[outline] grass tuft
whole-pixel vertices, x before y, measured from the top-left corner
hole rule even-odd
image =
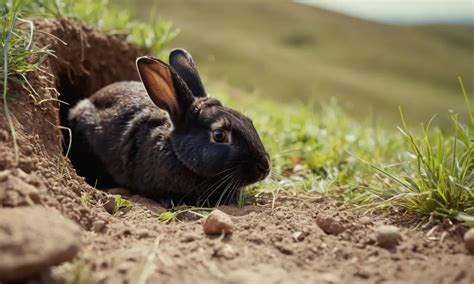
[[[378,179],[368,188],[362,199],[365,205],[385,208],[394,206],[427,215],[452,218],[461,221],[467,221],[474,213],[474,122],[470,103],[461,80],[461,87],[470,117],[470,125],[464,124],[458,119],[458,114],[451,112],[452,129],[450,135],[438,128],[430,127],[434,117],[426,126],[421,126],[421,135],[415,136],[409,129],[402,111],[400,110],[402,125],[399,129],[405,139],[405,150],[399,162],[394,167],[372,166],[379,172]]]
[[[91,199],[91,197],[89,193],[85,192],[84,191],[81,195],[81,199],[80,197],[81,202],[85,207],[89,207]]]
[[[130,201],[121,197],[122,196],[118,195],[115,198],[115,206],[113,211],[113,215],[115,215],[119,213],[119,212],[124,213],[125,213],[132,209],[133,205],[134,204]]]
[[[158,215],[159,222],[160,221],[167,224],[167,223],[171,223],[177,221],[177,212],[167,211],[163,212]]]
[[[3,91],[2,98],[4,111],[11,133],[15,159],[14,160],[15,165],[18,165],[19,159],[19,151],[16,133],[11,113],[9,108],[8,101],[14,93],[9,92],[10,83],[31,86],[28,81],[25,75],[29,72],[38,69],[47,56],[52,54],[48,47],[38,48],[33,41],[34,26],[32,22],[24,19],[20,18],[24,2],[11,0],[12,1],[5,1],[0,8],[1,12],[0,34],[2,38],[3,65],[0,69],[0,78],[2,82]]]
[[[141,21],[133,19],[129,9],[119,9],[109,4],[109,0],[45,0],[43,1],[35,1],[30,10],[45,16],[51,16],[57,18],[70,18],[81,21],[98,29],[118,36],[131,43],[157,55],[160,55],[168,44],[176,37],[179,31],[171,25],[171,23],[162,19],[154,8],[150,10],[149,18],[145,21]]]
[[[188,206],[177,206],[179,207],[173,208],[171,210],[160,213],[158,216],[159,221],[160,221],[167,224],[168,223],[179,221],[179,215],[187,213],[193,214],[201,218],[204,218],[209,212],[213,210],[213,208],[198,207]]]

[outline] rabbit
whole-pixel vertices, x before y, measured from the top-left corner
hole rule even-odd
[[[79,102],[69,111],[68,120],[73,133],[73,162],[79,174],[83,173],[89,183],[102,182],[108,187],[118,186],[126,188],[135,193],[165,204],[209,205],[214,206],[221,204],[235,202],[242,188],[250,184],[263,180],[269,175],[271,168],[271,160],[251,120],[240,112],[222,105],[220,101],[207,95],[191,55],[183,49],[173,49],[169,55],[169,64],[150,56],[139,57],[135,62],[141,81],[117,82],[102,88],[91,96]]]

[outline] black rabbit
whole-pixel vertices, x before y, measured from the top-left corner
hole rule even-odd
[[[159,201],[203,205],[214,205],[223,203],[234,202],[243,186],[262,180],[268,176],[271,166],[271,161],[250,119],[239,112],[224,106],[217,100],[207,96],[191,56],[184,49],[174,49],[169,56],[169,65],[158,59],[146,56],[137,59],[136,65],[143,84],[139,82],[118,82],[105,87],[88,98],[81,101],[69,111],[69,120],[73,133],[73,162],[79,174],[85,175],[90,183],[98,182],[105,187],[124,187],[143,196]]]

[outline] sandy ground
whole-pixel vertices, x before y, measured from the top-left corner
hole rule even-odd
[[[273,206],[269,201],[241,208],[225,207],[219,208],[230,215],[235,225],[233,233],[227,236],[208,236],[203,233],[202,218],[189,213],[178,216],[180,221],[168,224],[160,222],[157,215],[164,210],[155,202],[136,196],[129,197],[134,204],[131,210],[113,215],[107,211],[107,203],[114,197],[93,188],[77,175],[69,162],[63,160],[63,136],[58,126],[67,110],[59,105],[56,89],[61,93],[59,99],[72,103],[114,81],[137,79],[133,63],[139,51],[117,39],[67,21],[40,22],[37,28],[58,36],[66,42],[67,46],[45,35],[38,40],[50,43],[58,56],[46,62],[42,70],[31,73],[28,77],[37,93],[12,85],[11,90],[21,94],[9,103],[13,115],[20,151],[18,166],[16,165],[11,136],[4,113],[0,114],[0,223],[0,269],[24,267],[25,263],[41,268],[42,274],[29,277],[28,283],[158,283],[168,281],[179,283],[433,283],[474,283],[474,257],[468,254],[462,243],[464,228],[437,222],[423,223],[415,216],[394,216],[374,215],[340,207],[326,199],[302,200],[280,197]],[[378,246],[374,231],[384,223],[399,226],[402,238],[397,248],[387,249]],[[338,229],[331,234],[316,221],[323,218]],[[19,270],[9,280],[24,278],[31,270]],[[37,240],[51,250],[42,250],[33,245],[36,236],[43,236]],[[48,235],[59,243],[50,247]],[[12,210],[40,210],[12,214]],[[83,196],[89,196],[89,202],[80,201]],[[51,262],[51,255],[61,255]],[[51,219],[49,223],[34,220]],[[14,224],[29,224],[21,227]]]

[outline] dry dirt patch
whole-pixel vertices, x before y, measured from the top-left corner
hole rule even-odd
[[[102,34],[73,22],[63,20],[39,22],[37,28],[61,38],[68,45],[42,34],[40,41],[50,44],[58,57],[48,59],[41,70],[27,75],[37,94],[16,88],[21,94],[9,102],[19,140],[20,162],[15,166],[11,135],[2,111],[0,115],[0,208],[45,207],[55,210],[80,227],[79,253],[72,261],[45,271],[30,281],[49,283],[71,281],[80,277],[84,283],[136,283],[174,281],[178,283],[297,283],[474,283],[473,257],[467,254],[461,240],[461,233],[442,229],[420,228],[393,218],[385,219],[379,216],[362,216],[356,212],[338,207],[325,200],[310,202],[286,199],[278,201],[272,210],[271,205],[249,206],[244,208],[224,207],[219,208],[231,216],[234,227],[231,234],[224,236],[208,236],[204,234],[201,219],[186,218],[183,222],[164,224],[157,219],[157,213],[165,210],[156,203],[138,196],[130,197],[135,206],[126,214],[112,215],[103,208],[112,196],[93,188],[77,175],[69,162],[63,163],[63,136],[58,127],[68,109],[55,100],[60,99],[72,104],[114,81],[138,79],[133,62],[140,52],[115,37]],[[400,228],[401,240],[398,246],[389,250],[382,248],[376,242],[375,229],[385,224],[395,224]],[[0,266],[7,264],[5,258],[0,257]],[[4,224],[12,221],[8,218],[1,218]],[[88,196],[88,202],[80,201],[83,196]],[[321,223],[327,224],[327,228],[320,229]]]

